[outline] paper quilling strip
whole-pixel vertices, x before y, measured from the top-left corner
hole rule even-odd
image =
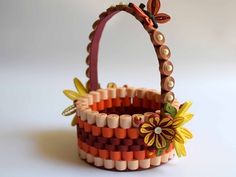
[[[80,158],[92,165],[103,169],[119,171],[133,171],[147,169],[159,166],[173,158],[175,153],[179,157],[186,156],[185,144],[187,140],[193,138],[191,132],[183,126],[190,121],[194,115],[187,112],[192,103],[188,102],[180,104],[172,91],[175,85],[175,79],[170,75],[173,73],[174,67],[170,60],[171,56],[171,52],[169,48],[165,43],[166,39],[163,33],[159,31],[159,25],[165,23],[170,20],[170,16],[164,13],[159,13],[160,7],[160,0],[148,0],[146,9],[144,4],[136,5],[132,3],[127,4],[121,3],[115,6],[112,6],[99,15],[99,19],[93,24],[93,30],[89,36],[90,42],[87,47],[88,55],[86,62],[89,66],[86,71],[86,75],[89,79],[85,87],[78,78],[73,79],[77,91],[68,90],[64,90],[64,94],[73,101],[73,105],[70,106],[63,111],[63,116],[75,115],[72,121],[72,125],[77,127],[77,135]],[[108,83],[107,88],[101,88],[99,83],[97,70],[99,42],[104,28],[106,24],[113,16],[122,11],[135,17],[142,25],[149,35],[158,58],[161,83],[161,89],[159,93],[156,89],[139,88],[131,87],[126,85],[119,87],[114,82]]]

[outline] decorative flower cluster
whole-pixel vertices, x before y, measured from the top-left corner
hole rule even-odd
[[[75,102],[81,97],[86,95],[87,93],[88,95],[88,90],[82,83],[78,78],[74,78],[74,84],[77,91],[77,92],[70,90],[64,90],[63,93],[70,99],[75,103],[73,105],[71,105],[65,109],[62,113],[63,116],[68,116],[72,115],[76,113],[76,109]],[[72,121],[72,126],[75,126],[76,122],[76,116],[75,116]]]
[[[140,127],[140,134],[144,137],[144,141],[147,146],[151,149],[155,149],[158,155],[161,154],[164,150],[168,149],[171,143],[173,143],[178,157],[185,156],[186,156],[186,152],[185,147],[184,145],[187,140],[192,138],[193,137],[191,132],[187,129],[182,126],[193,118],[193,114],[187,113],[188,110],[192,104],[191,102],[185,102],[180,108],[178,112],[175,107],[174,107],[170,104],[169,103],[165,104],[164,109],[165,113],[162,115],[158,114],[154,114],[150,115],[146,121]]]

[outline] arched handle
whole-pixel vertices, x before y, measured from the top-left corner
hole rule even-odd
[[[94,31],[90,32],[89,39],[92,41],[88,45],[87,50],[89,54],[86,60],[86,62],[89,66],[86,72],[86,74],[89,79],[87,85],[90,91],[99,89],[97,68],[98,60],[98,56],[99,44],[102,34],[104,28],[109,19],[110,19],[116,14],[122,11],[126,12],[130,14],[135,17],[139,21],[140,21],[144,28],[149,34],[154,47],[156,52],[159,63],[159,68],[161,76],[161,99],[162,105],[165,103],[171,103],[174,101],[175,97],[173,92],[171,92],[175,84],[174,78],[170,76],[173,71],[173,64],[169,60],[171,53],[168,47],[164,45],[165,41],[164,35],[155,28],[152,20],[149,16],[145,14],[145,12],[134,4],[130,3],[129,5],[124,5],[122,4],[108,8],[105,12],[101,13],[98,20],[93,24]]]

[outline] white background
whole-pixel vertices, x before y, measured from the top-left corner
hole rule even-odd
[[[161,11],[172,15],[172,22],[160,26],[160,31],[164,33],[167,39],[167,44],[172,50],[172,60],[175,66],[174,76],[176,80],[176,86],[174,91],[181,102],[192,99],[193,105],[191,111],[195,113],[194,120],[187,125],[195,135],[194,139],[187,144],[188,157],[180,159],[176,158],[168,164],[158,168],[141,172],[123,173],[108,172],[90,167],[77,157],[76,136],[75,129],[70,126],[71,118],[66,119],[60,115],[61,111],[71,103],[62,93],[64,88],[74,89],[72,79],[78,76],[85,84],[87,80],[85,76],[86,65],[85,60],[87,54],[86,47],[89,42],[88,36],[92,29],[92,24],[97,18],[99,14],[111,5],[120,1],[114,0],[0,0],[0,134],[0,177],[7,177],[22,176],[26,177],[43,176],[103,176],[150,176],[207,177],[234,177],[236,173],[235,169],[236,161],[236,143],[235,139],[236,111],[235,101],[236,97],[236,58],[236,22],[236,1],[212,0],[163,0]],[[139,23],[127,14],[121,13],[109,22],[103,36],[99,59],[99,76],[101,85],[105,87],[107,82],[114,81],[119,85],[127,84],[138,87],[159,88],[159,77],[157,61],[149,38]],[[132,0],[138,4],[143,1]]]

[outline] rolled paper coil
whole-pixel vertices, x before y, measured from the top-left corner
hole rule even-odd
[[[98,115],[97,113],[95,117],[96,121],[95,119],[97,127],[105,127],[107,123],[107,114],[103,113],[99,113]]]
[[[84,151],[81,149],[79,149],[79,154],[80,158],[97,167],[102,168],[109,169],[109,170],[128,171],[126,170],[132,171],[140,169],[147,169],[153,167],[159,166],[163,163],[164,163],[168,162],[171,158],[168,157],[173,156],[173,150],[165,154],[165,156],[159,156],[151,158],[145,158],[140,160],[132,159],[131,158],[128,160],[123,160],[123,158],[120,158],[120,154],[118,153],[114,155],[113,159],[106,158],[102,158],[101,156],[95,156],[89,153]],[[120,160],[113,160],[115,159],[120,159]]]
[[[111,114],[107,116],[107,124],[109,128],[118,128],[119,126],[119,115],[115,114]]]
[[[124,129],[127,129],[131,127],[132,125],[132,117],[130,115],[126,114],[127,115],[121,115],[120,118],[120,127]]]

